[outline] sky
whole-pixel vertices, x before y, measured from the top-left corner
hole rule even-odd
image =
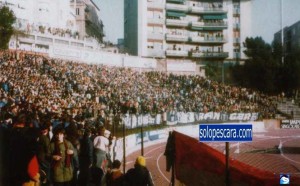
[[[252,37],[261,36],[268,44],[272,42],[274,37],[274,33],[278,32],[281,28],[281,1],[282,1],[282,18],[283,28],[286,26],[290,26],[300,20],[300,0],[252,0],[253,1],[252,14]]]
[[[253,4],[252,11],[252,37],[261,36],[266,42],[271,44],[273,40],[274,34],[281,29],[281,1],[282,1],[282,5],[283,27],[290,26],[300,20],[300,0],[257,0],[252,0]],[[118,38],[124,38],[124,0],[95,0],[100,6],[101,17],[104,24],[104,30],[106,35],[105,40],[116,44]]]
[[[100,15],[104,25],[105,38],[104,39],[105,41],[109,41],[115,44],[117,44],[117,40],[120,38],[124,38],[124,0],[95,0],[99,6],[100,10]]]

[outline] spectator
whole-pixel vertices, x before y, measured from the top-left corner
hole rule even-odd
[[[50,157],[48,157],[48,150],[50,143],[50,139],[49,135],[50,125],[49,123],[46,123],[41,126],[40,131],[39,139],[38,144],[38,151],[37,155],[39,164],[41,171],[43,171],[45,175],[43,176],[45,176],[44,180],[41,180],[42,185],[49,185],[50,181]]]
[[[93,161],[93,143],[91,140],[91,130],[87,128],[86,128],[84,132],[84,136],[83,137],[80,141],[80,145],[79,162],[80,162],[79,167],[79,175],[78,182],[80,186],[82,185],[83,186],[88,185],[88,183],[90,179],[90,173]]]
[[[108,163],[107,156],[109,144],[109,139],[104,136],[105,132],[106,129],[104,127],[100,127],[98,130],[98,135],[94,140],[93,145],[94,143],[94,156],[93,179],[96,185],[102,185],[100,184],[104,182],[104,179],[103,179],[107,169],[107,161]]]
[[[146,161],[144,157],[142,156],[138,156],[134,165],[134,168],[129,169],[126,173],[125,176],[125,184],[131,186],[154,186],[154,185],[150,171],[147,169],[146,165]]]
[[[52,174],[53,180],[53,185],[56,186],[66,185],[69,186],[71,181],[73,177],[73,172],[72,157],[74,153],[73,147],[71,143],[65,139],[64,138],[64,133],[65,133],[64,129],[60,128],[59,128],[55,130],[54,140],[50,143],[49,150],[49,155],[52,159],[52,163],[51,167],[53,175]]]
[[[120,171],[121,162],[118,160],[114,160],[112,164],[112,169],[108,171],[107,175],[106,176],[106,180],[107,186],[122,186],[124,181],[123,174],[121,170]]]

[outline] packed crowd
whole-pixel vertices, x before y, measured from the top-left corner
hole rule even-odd
[[[0,83],[1,87],[0,92],[0,96],[1,118],[8,119],[5,113],[10,113],[16,110],[20,110],[24,109],[39,116],[55,114],[60,116],[64,113],[68,113],[72,118],[83,119],[94,117],[102,110],[104,114],[121,112],[124,113],[128,111],[132,113],[161,113],[170,111],[197,112],[225,112],[229,113],[236,112],[259,112],[262,119],[275,117],[277,97],[272,97],[253,91],[243,88],[226,85],[198,76],[179,75],[167,74],[163,72],[140,72],[125,68],[108,67],[101,65],[92,65],[61,60],[53,59],[47,59],[41,56],[26,55],[22,54],[17,59],[13,53],[6,54],[2,53],[0,61]]]
[[[177,75],[160,72],[139,72],[132,69],[111,67],[100,65],[92,65],[55,59],[49,59],[43,56],[4,51],[0,51],[0,109],[1,155],[0,163],[7,171],[8,176],[6,181],[17,185],[29,180],[33,181],[50,180],[55,185],[65,182],[70,185],[75,185],[81,182],[90,181],[90,176],[85,174],[92,167],[94,167],[94,173],[98,175],[105,170],[105,162],[109,162],[109,148],[111,144],[109,135],[103,127],[107,121],[107,115],[119,115],[119,113],[149,113],[153,114],[171,111],[194,112],[258,112],[262,118],[271,118],[275,116],[277,97],[272,97],[243,88],[224,85],[199,76]],[[143,168],[144,163],[137,163],[143,166],[138,169],[140,172],[126,178],[125,182],[130,182],[131,178],[139,174],[149,177],[147,170]],[[101,185],[103,180],[93,179],[94,183]],[[94,179],[100,176],[89,175]],[[26,171],[27,167],[31,167],[31,171]],[[43,174],[39,169],[43,170]]]

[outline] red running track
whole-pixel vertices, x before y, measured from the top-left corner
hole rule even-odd
[[[254,134],[253,142],[243,143],[230,143],[230,157],[258,168],[273,172],[274,174],[287,173],[291,174],[291,177],[300,177],[300,130],[282,129],[278,130],[273,130]],[[166,166],[164,153],[166,142],[148,147],[144,149],[144,155],[146,158],[147,166],[151,173],[156,186],[165,186],[170,185],[171,173],[166,171]],[[127,170],[133,167],[136,157],[141,155],[141,151],[137,151],[126,157],[126,170]],[[225,143],[206,143],[219,151],[223,152],[225,147]],[[279,153],[272,153],[273,150],[279,147],[280,145],[283,150]],[[295,148],[294,152],[284,152],[291,147]],[[271,150],[271,152],[265,152],[265,150]]]

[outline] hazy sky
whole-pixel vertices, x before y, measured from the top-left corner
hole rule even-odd
[[[111,41],[111,42],[116,44],[117,43],[117,39],[125,37],[124,36],[124,23],[123,25],[124,19],[124,0],[94,0],[99,2],[96,3],[101,5],[100,6],[100,10],[101,18],[103,22],[104,26],[105,37],[104,40],[107,41]]]
[[[282,17],[283,27],[290,26],[300,20],[300,0],[258,0],[253,0],[252,17],[252,30],[253,36],[261,36],[266,42],[270,43],[273,41],[274,33],[281,30],[281,15]],[[281,12],[281,1],[282,1],[282,15]]]
[[[256,0],[252,0],[253,4],[252,11],[252,29],[253,37],[257,36],[261,36],[266,42],[271,43],[273,39],[274,33],[281,29],[281,1],[282,1],[283,23],[283,27],[292,25],[294,23],[300,20],[300,0]],[[108,40],[116,44],[118,38],[123,38],[124,36],[123,31],[124,33],[124,0],[95,0],[100,4],[101,14],[102,19],[104,24],[104,28],[106,36],[105,40]]]

